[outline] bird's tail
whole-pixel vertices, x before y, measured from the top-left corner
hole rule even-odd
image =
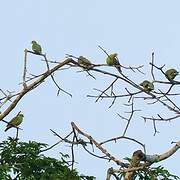
[[[4,131],[6,132],[10,127],[7,127]]]
[[[122,72],[121,67],[121,66],[118,59],[116,59],[115,63],[114,63],[116,68],[119,72],[120,74]]]
[[[115,64],[116,69],[119,71],[120,74],[122,72],[121,67],[121,66],[118,60],[117,60]]]
[[[116,67],[116,68],[119,72],[120,74],[122,72],[121,67]]]

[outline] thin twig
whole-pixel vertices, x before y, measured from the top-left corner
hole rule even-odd
[[[83,132],[76,126],[74,122],[71,122],[72,128],[73,128],[80,134],[84,136],[90,140],[90,142],[91,142],[104,154],[108,157],[109,157],[109,159],[113,161],[118,165],[123,166],[124,164],[124,163],[117,159],[109,153],[108,152],[105,148],[104,148],[96,141],[89,135]]]
[[[27,65],[27,52],[28,52],[26,48],[24,51],[24,63],[23,76],[23,85],[25,89],[27,87],[26,83],[26,79]]]
[[[155,79],[154,72],[153,73],[154,68],[153,64],[154,66],[154,52],[152,52],[151,63],[151,74],[154,82]]]

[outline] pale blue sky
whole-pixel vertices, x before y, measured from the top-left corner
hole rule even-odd
[[[23,54],[23,49],[31,47],[30,42],[35,39],[41,44],[44,51],[50,59],[55,60],[64,59],[66,52],[77,56],[83,55],[91,59],[93,63],[104,63],[105,55],[96,46],[101,45],[110,52],[117,52],[123,65],[145,65],[144,69],[145,77],[139,74],[129,73],[130,77],[138,82],[144,78],[151,78],[149,66],[150,56],[153,49],[155,52],[156,63],[159,65],[166,64],[167,67],[175,67],[179,70],[179,63],[180,55],[179,51],[180,43],[180,1],[155,0],[147,1],[141,0],[131,1],[113,0],[109,1],[105,0],[94,0],[88,1],[80,0],[72,1],[68,0],[64,1],[33,0],[27,1],[23,0],[15,1],[6,0],[1,2],[0,11],[0,17],[1,27],[0,31],[1,47],[1,77],[0,75],[1,88],[5,90],[17,90],[21,87],[17,84],[22,80]],[[7,121],[12,117],[20,110],[24,113],[25,119],[22,125],[23,130],[20,136],[21,140],[34,140],[52,144],[58,140],[49,130],[51,128],[64,135],[70,130],[70,122],[73,121],[83,130],[91,135],[99,141],[122,135],[125,124],[123,120],[119,119],[116,113],[123,113],[126,109],[122,104],[126,102],[125,100],[117,100],[116,104],[109,110],[108,107],[110,102],[105,100],[95,103],[93,99],[85,97],[88,94],[95,94],[93,88],[102,88],[107,86],[111,78],[96,75],[97,79],[96,81],[82,73],[76,73],[75,69],[57,73],[56,78],[62,87],[73,94],[73,99],[63,94],[56,98],[56,89],[53,83],[49,79],[38,88],[27,95],[6,119]],[[164,152],[172,146],[169,142],[180,140],[177,131],[180,124],[178,119],[170,123],[158,123],[158,129],[161,133],[154,137],[152,123],[149,122],[145,124],[139,116],[143,114],[154,115],[160,112],[165,115],[167,108],[157,109],[149,107],[145,113],[137,113],[128,131],[128,136],[136,138],[146,144],[147,152],[151,154]],[[82,173],[96,176],[98,180],[104,180],[107,168],[112,166],[117,167],[111,163],[92,157],[85,152],[77,148],[76,153],[77,169]],[[141,148],[133,143],[124,141],[119,143],[113,144],[106,146],[111,153],[116,155],[121,159],[126,156],[131,156],[134,150]],[[174,156],[156,165],[163,165],[168,168],[171,172],[180,175],[178,158],[180,154],[178,151]],[[30,55],[28,60],[29,62],[29,70],[33,73],[41,72],[45,69],[39,57]],[[48,152],[49,155],[58,156],[58,151],[63,151],[70,150],[62,144],[58,146],[53,150]],[[14,134],[14,130],[4,133],[4,125],[2,122],[0,136],[2,140],[8,136]],[[144,110],[142,104],[136,104],[138,108]],[[121,83],[119,85],[121,89]]]

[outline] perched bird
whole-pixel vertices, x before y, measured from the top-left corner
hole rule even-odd
[[[179,73],[177,70],[172,68],[173,69],[168,69],[165,73],[166,78],[170,81],[172,81]]]
[[[128,167],[129,168],[137,167],[139,166],[141,161],[145,161],[146,157],[146,155],[140,150],[138,150],[134,152],[132,157],[129,161],[130,163]],[[133,172],[129,172],[125,173],[125,175],[124,179],[128,180],[131,179],[135,179],[134,176],[134,172],[132,171]],[[153,180],[155,180],[154,178]]]
[[[17,127],[18,126],[22,123],[24,115],[21,113],[19,114],[12,119],[7,125],[5,131],[5,132],[9,129],[13,127]]]
[[[40,45],[35,41],[34,40],[30,43],[32,43],[32,49],[35,54],[42,54],[42,49]]]
[[[140,162],[140,161],[144,161],[146,159],[146,155],[140,150],[138,150],[134,152],[132,157],[130,161],[130,167],[137,167]]]
[[[147,80],[143,81],[141,84],[140,82],[140,86],[142,86],[145,91],[149,92],[153,90],[154,90],[154,86],[153,83]]]
[[[79,56],[78,59],[78,64],[79,64],[84,67],[87,68],[91,66],[92,64],[88,59],[82,56]]]
[[[116,53],[115,53],[108,55],[108,57],[106,59],[106,63],[110,66],[115,66],[120,73],[121,73],[121,69],[120,64],[117,57],[118,54]]]

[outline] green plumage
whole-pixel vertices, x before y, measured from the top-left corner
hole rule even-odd
[[[172,68],[172,69],[167,70],[165,73],[166,78],[170,81],[172,81],[179,73],[177,70]]]
[[[115,66],[120,73],[121,71],[121,69],[120,64],[117,57],[118,54],[116,53],[115,53],[108,55],[108,57],[106,59],[106,63],[110,66]]]
[[[32,43],[32,51],[36,54],[42,54],[42,49],[40,45],[35,41],[30,42]]]
[[[83,56],[79,56],[78,59],[78,64],[79,64],[84,67],[87,68],[91,66],[92,65],[90,61],[84,57]]]
[[[21,114],[19,114],[10,121],[7,125],[5,131],[6,131],[11,128],[15,126],[17,127],[18,126],[22,123],[24,115],[20,113]]]
[[[142,86],[145,91],[149,92],[153,90],[154,90],[154,86],[153,83],[147,80],[143,81],[141,84],[140,82],[140,86]]]

